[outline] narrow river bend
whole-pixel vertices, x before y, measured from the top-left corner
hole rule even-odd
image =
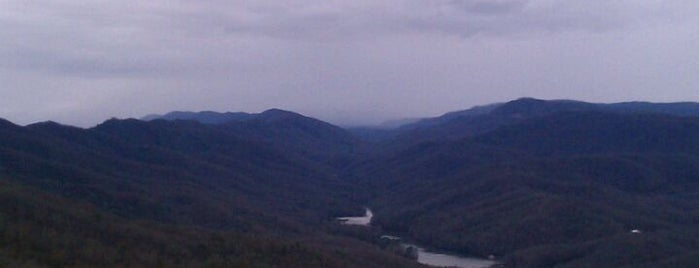
[[[422,264],[438,267],[448,267],[471,268],[488,268],[498,263],[492,260],[475,258],[465,257],[443,253],[428,251],[421,247],[413,244],[401,243],[402,246],[407,247],[414,247],[417,251],[417,261]],[[354,225],[369,226],[374,214],[369,208],[365,208],[365,215],[356,217],[340,217],[336,219],[343,224]],[[397,238],[398,237],[388,236],[389,237]]]

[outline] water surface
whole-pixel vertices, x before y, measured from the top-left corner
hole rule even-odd
[[[486,259],[464,257],[442,253],[428,251],[423,248],[413,244],[401,243],[403,247],[414,247],[417,251],[417,262],[430,266],[443,267],[474,268],[486,268],[497,264],[497,262]],[[345,217],[341,217],[337,218],[342,224],[353,225],[369,226],[372,218],[373,218],[373,214],[371,210],[365,207],[365,216]],[[400,240],[399,237],[385,235],[386,239],[396,240]]]
[[[343,224],[352,225],[356,225],[369,226],[370,223],[372,218],[373,218],[373,214],[371,210],[367,208],[365,208],[365,214],[364,216],[352,217],[344,217],[336,218]]]
[[[407,244],[403,244],[406,246],[412,246],[416,248],[418,252],[418,257],[417,261],[422,264],[433,266],[442,267],[476,268],[485,268],[490,267],[497,264],[495,261],[484,259],[464,257],[442,253],[431,252],[424,249],[418,246]]]

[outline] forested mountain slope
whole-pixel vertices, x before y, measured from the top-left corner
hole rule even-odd
[[[336,225],[334,217],[360,211],[362,202],[355,200],[355,187],[331,174],[327,165],[300,156],[305,155],[288,148],[275,148],[271,143],[246,139],[244,135],[219,127],[188,121],[169,122],[165,121],[110,120],[92,129],[79,129],[50,122],[21,127],[2,120],[0,128],[0,180],[4,202],[0,213],[3,235],[0,239],[0,265],[43,266],[175,266],[186,267],[210,265],[217,267],[245,266],[254,267],[298,267],[321,266],[327,267],[408,266],[416,265],[410,260],[385,251],[351,237],[328,234],[320,230]]]
[[[694,225],[699,219],[699,125],[699,118],[649,114],[634,114],[599,112],[572,112],[568,111],[521,121],[474,137],[452,142],[424,143],[384,158],[375,159],[357,167],[358,178],[377,176],[362,182],[378,189],[373,204],[377,212],[377,223],[388,230],[414,237],[423,243],[458,252],[483,256],[493,255],[506,257],[506,265],[513,267],[635,267],[643,265],[653,266],[661,263],[690,264],[695,262],[699,247],[699,229]],[[642,233],[630,233],[637,228]]]
[[[145,121],[110,119],[95,127],[84,129],[47,122],[22,127],[0,119],[0,267],[28,266],[49,267],[139,266],[190,267],[403,267],[420,266],[380,240],[382,234],[395,234],[429,247],[480,257],[493,255],[507,267],[690,267],[699,261],[699,122],[695,103],[656,104],[650,103],[597,104],[573,101],[547,101],[527,98],[445,114],[381,133],[353,132],[300,114],[274,109],[258,114],[234,113],[175,113]],[[335,217],[361,214],[365,205],[371,207],[376,215],[371,227],[339,226]]]
[[[366,129],[358,129],[355,133],[370,140],[380,140],[383,147],[397,149],[425,142],[453,141],[478,135],[494,130],[500,127],[521,122],[528,119],[550,115],[562,112],[606,112],[622,114],[637,114],[642,113],[663,114],[677,116],[699,116],[699,103],[683,102],[671,103],[628,102],[605,104],[567,100],[544,100],[529,98],[522,98],[508,102],[479,106],[465,110],[452,112],[433,118],[427,118],[389,130],[381,129],[370,130]]]

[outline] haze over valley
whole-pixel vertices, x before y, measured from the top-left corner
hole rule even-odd
[[[152,0],[147,1],[5,0],[0,1],[0,267],[397,267],[524,268],[611,267],[698,267],[699,253],[699,36],[699,0],[429,0],[282,1]]]

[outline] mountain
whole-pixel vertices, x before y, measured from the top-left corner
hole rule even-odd
[[[245,121],[239,122],[231,122],[220,125],[220,128],[251,140],[262,142],[278,148],[285,148],[285,151],[289,151],[297,154],[301,157],[331,165],[335,167],[345,165],[349,159],[360,153],[364,148],[363,142],[344,129],[322,121],[295,113],[276,109],[272,109],[259,114]]]
[[[572,154],[601,154],[610,152],[655,154],[662,153],[682,153],[691,154],[699,152],[699,141],[695,138],[699,136],[699,117],[678,117],[659,114],[626,114],[595,112],[584,112],[580,113],[566,112],[538,119],[530,120],[525,123],[503,127],[474,139],[482,143],[513,148],[533,154],[555,155]]]
[[[699,138],[699,106],[694,103],[639,103],[596,104],[569,100],[542,100],[527,98],[448,113],[391,129],[352,131],[290,111],[272,109],[258,114],[198,112],[178,112],[148,120],[110,119],[88,130],[47,121],[22,127],[0,119],[0,267],[101,267],[105,266],[190,267],[420,267],[401,246],[381,240],[383,234],[395,235],[432,249],[478,257],[494,256],[505,267],[693,267],[699,260]],[[375,212],[371,227],[339,225],[335,217],[361,214],[366,206]]]
[[[5,231],[0,238],[0,264],[12,266],[101,266],[117,265],[194,267],[210,265],[221,267],[247,263],[252,266],[305,267],[322,265],[344,267],[390,266],[413,266],[412,261],[386,251],[376,250],[372,244],[339,234],[333,235],[319,230],[335,227],[334,217],[351,214],[362,209],[354,186],[335,177],[324,164],[311,161],[290,148],[277,148],[267,142],[247,139],[244,135],[223,127],[191,121],[144,121],[112,119],[88,130],[48,122],[22,127],[4,123],[0,130],[0,183],[6,191],[0,193],[4,205],[0,209],[0,225]],[[288,121],[283,115],[272,112],[260,122],[274,124]]]
[[[629,102],[605,104],[566,100],[543,100],[531,98],[521,98],[510,102],[478,106],[465,110],[448,113],[438,117],[423,119],[411,124],[404,125],[397,129],[355,132],[369,141],[377,142],[386,148],[393,149],[414,145],[424,142],[448,140],[452,141],[475,136],[491,131],[503,126],[519,123],[532,118],[546,116],[563,112],[575,112],[592,111],[631,114],[632,113],[649,113],[664,114],[676,116],[699,116],[699,103],[686,102],[666,103]]]
[[[418,118],[389,121],[378,126],[370,127],[356,127],[348,129],[353,134],[367,141],[378,143],[395,143],[395,146],[405,146],[405,143],[415,143],[409,139],[416,140],[430,140],[426,137],[439,135],[448,136],[449,130],[444,129],[442,134],[424,133],[426,129],[431,129],[426,132],[436,132],[437,129],[442,129],[441,125],[453,121],[471,118],[490,113],[494,109],[503,104],[498,103],[488,105],[476,106],[466,110],[451,112],[435,118],[426,118],[418,119]]]
[[[614,111],[630,113],[658,113],[681,116],[699,116],[699,104],[692,102],[663,103],[635,102],[623,102],[621,103],[617,103],[606,105],[606,109]]]
[[[5,267],[419,267],[409,260],[380,250],[364,242],[346,237],[322,235],[304,232],[303,239],[293,237],[232,230],[215,230],[192,226],[140,220],[132,220],[109,213],[90,203],[81,202],[2,179],[0,183],[0,248],[0,266]]]
[[[488,114],[499,107],[504,105],[502,103],[496,103],[487,105],[480,106],[476,106],[469,109],[465,110],[450,112],[438,117],[432,118],[425,118],[417,121],[410,124],[406,124],[401,126],[402,129],[416,129],[425,128],[433,126],[437,126],[450,121],[461,118],[478,116]]]
[[[468,138],[455,141],[422,143],[392,154],[367,161],[355,168],[356,181],[374,190],[375,198],[370,202],[377,216],[376,224],[391,232],[404,235],[435,247],[477,256],[504,256],[506,267],[665,267],[670,264],[687,268],[697,261],[699,231],[694,224],[699,218],[699,174],[699,118],[667,115],[585,111],[581,109],[534,117]],[[524,111],[540,114],[550,108],[521,106],[523,110],[507,109],[509,114],[520,114]],[[634,229],[642,230],[640,234],[632,233]]]
[[[240,121],[247,120],[255,115],[247,113],[239,112],[231,112],[221,113],[210,111],[195,112],[175,111],[176,112],[171,112],[164,115],[159,115],[155,114],[146,116],[140,119],[146,121],[158,120],[158,119],[170,121],[179,120],[188,120],[197,121],[206,124],[219,124],[234,121]]]
[[[330,163],[336,162],[340,164],[346,161],[343,156],[350,155],[360,147],[360,140],[344,129],[319,120],[292,112],[278,109],[270,109],[258,114],[201,112],[197,113],[176,112],[160,117],[147,117],[153,121],[164,120],[168,121],[181,120],[193,121],[212,125],[222,131],[233,133],[239,137],[277,147],[291,149],[286,151],[291,151],[316,160],[323,159]]]

